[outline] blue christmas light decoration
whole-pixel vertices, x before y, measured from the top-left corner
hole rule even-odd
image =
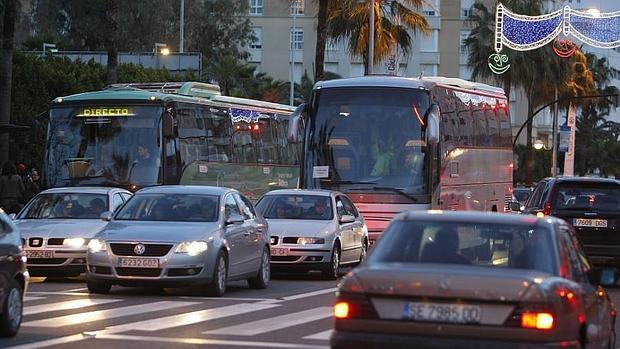
[[[229,108],[229,114],[233,123],[241,122],[252,123],[258,121],[260,117],[260,112],[246,109]]]
[[[489,67],[495,74],[501,74],[508,70],[509,64],[507,55],[500,53],[505,46],[518,51],[526,51],[542,47],[555,39],[562,33],[565,37],[572,36],[588,45],[601,48],[611,48],[620,47],[620,11],[605,13],[576,11],[567,6],[551,13],[537,16],[530,16],[515,14],[499,4],[496,11],[495,46],[495,53],[489,57]],[[561,39],[560,46],[570,47],[569,38]],[[570,50],[565,52],[560,50],[562,58],[570,56]]]

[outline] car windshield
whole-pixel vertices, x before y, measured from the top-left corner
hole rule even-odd
[[[555,202],[555,207],[560,210],[583,210],[606,211],[620,211],[620,186],[612,184],[602,183],[591,184],[579,183],[562,183],[559,186]]]
[[[219,197],[215,195],[175,194],[137,194],[132,197],[120,210],[115,217],[116,220],[155,221],[173,221],[196,222],[214,222],[218,220],[219,204]]]
[[[264,218],[273,219],[291,219],[314,220],[331,220],[333,217],[333,212],[330,197],[313,195],[268,195],[261,199],[256,208],[262,214]]]
[[[37,195],[18,217],[20,219],[65,219],[69,218],[78,219],[98,219],[102,212],[108,211],[108,198],[106,194],[78,193],[49,193]]]
[[[555,249],[551,238],[551,234],[548,230],[527,225],[460,223],[451,222],[395,221],[385,232],[369,258],[369,262],[424,263],[459,264],[495,268],[515,268],[536,270],[555,274],[556,266]]]

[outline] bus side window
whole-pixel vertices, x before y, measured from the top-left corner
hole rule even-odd
[[[479,104],[474,106],[473,116],[474,118],[474,123],[476,139],[474,145],[481,146],[489,146],[489,134],[487,128],[487,119],[485,113],[484,106],[483,102]]]
[[[500,131],[500,127],[497,114],[496,108],[492,109],[487,109],[486,112],[487,122],[490,139],[490,146],[495,147],[501,147]]]
[[[510,118],[508,114],[508,108],[505,104],[503,108],[500,106],[497,110],[500,125],[501,133],[500,131],[501,141],[501,145],[507,147],[512,145],[512,132]]]

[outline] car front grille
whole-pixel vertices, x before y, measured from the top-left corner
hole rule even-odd
[[[297,244],[298,238],[299,237],[284,237],[283,239],[283,243],[288,244]]]
[[[47,243],[48,247],[50,245],[55,245],[55,246],[59,245],[63,245],[64,239],[65,238],[50,238]]]
[[[113,273],[111,273],[111,269],[110,267],[100,266],[90,265],[89,268],[90,272],[100,274],[109,275]]]
[[[271,261],[278,262],[293,262],[298,260],[303,257],[301,256],[271,256]]]
[[[64,263],[68,260],[65,258],[28,258],[27,260],[27,264],[32,265],[59,265]]]
[[[115,255],[122,256],[135,256],[154,257],[158,257],[165,256],[169,252],[173,245],[167,244],[143,244],[145,247],[144,254],[139,255],[135,253],[134,249],[137,243],[111,243],[110,246],[112,251]]]
[[[279,240],[279,237],[277,236],[271,236],[270,239],[270,244],[273,245],[277,245]]]
[[[156,277],[160,276],[162,269],[158,268],[157,269],[145,268],[135,268],[121,267],[117,267],[116,270],[117,274],[121,276],[125,276],[146,277]]]
[[[28,239],[28,245],[31,247],[43,247],[43,243],[44,239],[40,237],[33,237]]]

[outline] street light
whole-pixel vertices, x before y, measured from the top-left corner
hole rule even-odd
[[[543,141],[538,139],[538,140],[535,141],[533,145],[534,149],[539,150],[543,149],[544,148],[544,144]]]
[[[42,50],[45,54],[47,48],[49,48],[49,51],[52,53],[56,53],[58,51],[55,44],[47,43],[43,43],[43,47]]]
[[[164,43],[155,43],[154,46],[154,54],[157,55],[160,53],[163,55],[169,55],[170,51],[166,44]]]

